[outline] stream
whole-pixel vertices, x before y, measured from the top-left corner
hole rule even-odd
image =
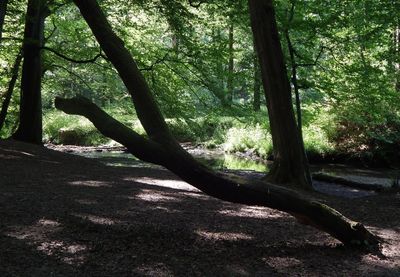
[[[400,175],[400,170],[359,168],[348,165],[336,164],[315,164],[310,166],[311,173],[321,172],[361,184],[361,186],[353,187],[322,181],[313,181],[315,189],[323,193],[348,198],[356,198],[374,195],[376,192],[370,189],[363,189],[362,184],[366,184],[369,187],[374,187],[378,190],[386,190],[391,188],[395,183],[399,183]],[[189,146],[184,148],[198,160],[216,170],[233,171],[237,174],[247,177],[254,178],[261,178],[268,170],[268,166],[272,163],[269,161],[265,161],[247,156],[242,154],[227,154],[220,150],[216,149],[212,150]],[[71,146],[48,146],[49,148],[82,156],[94,159],[108,166],[125,167],[159,167],[156,165],[141,161],[136,158],[122,149],[110,148],[79,147]]]
[[[255,160],[248,157],[245,157],[232,154],[226,154],[217,150],[196,149],[190,150],[187,151],[194,156],[199,161],[211,167],[216,170],[239,170],[261,172],[268,172],[268,162],[266,163],[260,160]],[[155,167],[156,165],[142,161],[127,152],[121,151],[90,151],[86,152],[73,152],[73,154],[95,159],[107,165],[112,166],[135,167]]]

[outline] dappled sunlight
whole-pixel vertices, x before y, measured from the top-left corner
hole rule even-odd
[[[105,217],[88,214],[73,214],[73,216],[83,219],[87,220],[95,224],[106,225],[111,225],[120,224],[123,222],[121,221]]]
[[[55,233],[62,231],[63,227],[59,222],[47,219],[42,219],[32,226],[13,226],[10,231],[5,234],[6,236],[25,241],[28,245],[35,246],[37,250],[48,256],[52,256],[56,257],[63,262],[67,264],[82,264],[85,260],[85,256],[84,252],[89,248],[83,244],[73,243],[68,243],[62,240],[52,238]]]
[[[178,194],[185,196],[201,200],[210,200],[211,197],[203,193],[199,192],[181,192]]]
[[[17,160],[26,159],[32,161],[36,161],[40,163],[42,162],[50,164],[60,164],[59,162],[42,157],[39,156],[33,153],[26,152],[26,151],[10,149],[6,149],[2,148],[1,150],[0,148],[0,158],[6,160]]]
[[[218,211],[218,213],[223,215],[239,217],[258,218],[262,219],[265,218],[273,219],[285,217],[285,213],[281,212],[267,208],[254,206],[245,206],[238,209],[225,209]]]
[[[172,196],[170,196],[165,193],[164,193],[157,191],[145,189],[138,194],[134,197],[134,198],[146,201],[153,202],[174,202],[181,201],[177,198]]]
[[[133,270],[133,275],[144,276],[157,276],[161,277],[168,276],[174,276],[173,271],[170,270],[166,264],[159,262],[161,263],[156,263],[144,265],[142,265],[138,267]]]
[[[400,262],[394,263],[391,259],[379,257],[379,256],[371,254],[367,254],[362,257],[359,267],[358,267],[360,271],[371,272],[371,269],[380,269],[382,268],[390,270],[397,270],[399,275],[396,276],[400,276]]]
[[[209,240],[218,240],[231,241],[246,240],[250,240],[254,239],[254,237],[247,234],[242,233],[228,232],[212,232],[201,230],[195,230],[194,233],[203,238]]]
[[[22,240],[27,239],[35,241],[43,240],[47,234],[53,233],[62,230],[61,224],[56,221],[45,219],[40,219],[35,225],[26,227],[20,226],[16,226],[12,227],[12,231],[6,234],[9,236],[18,239]]]
[[[88,180],[84,180],[82,181],[74,181],[68,182],[69,185],[73,186],[77,186],[94,187],[113,187],[107,182],[102,181]]]
[[[400,239],[400,231],[398,230],[384,228],[368,227],[370,229],[376,234],[382,238],[383,238],[385,242],[382,246],[381,252],[385,257],[390,258],[396,258],[396,259],[400,258],[400,245],[398,242]],[[399,267],[400,265],[400,259],[399,261]]]
[[[302,265],[304,263],[298,259],[291,257],[265,257],[261,259],[269,266],[277,270],[283,269],[285,271],[279,273],[288,273],[287,269],[291,270],[289,272],[295,268]]]
[[[3,152],[5,153],[3,154],[0,153],[0,157],[3,158],[21,158],[21,154],[23,156],[35,157],[35,155],[24,151],[19,150],[7,149],[1,149],[2,153]]]
[[[180,180],[176,180],[158,179],[147,177],[129,177],[122,179],[125,181],[136,182],[148,185],[158,186],[170,188],[175,189],[191,191],[200,191],[197,189],[185,182]]]

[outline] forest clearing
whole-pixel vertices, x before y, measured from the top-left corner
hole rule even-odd
[[[0,249],[0,276],[400,276],[400,240],[400,0],[331,1],[307,0],[151,0],[129,1],[101,0],[0,0]]]

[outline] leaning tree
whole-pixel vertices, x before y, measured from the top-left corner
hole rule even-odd
[[[55,104],[57,108],[69,114],[81,115],[89,119],[102,134],[126,146],[129,152],[142,160],[161,165],[172,171],[185,181],[209,195],[223,200],[241,204],[265,206],[286,212],[297,218],[301,223],[308,224],[328,233],[347,245],[378,245],[379,239],[371,233],[360,223],[355,222],[347,218],[335,210],[313,199],[300,194],[290,189],[267,182],[256,180],[251,180],[213,171],[197,161],[181,147],[171,134],[146,82],[129,51],[124,47],[124,43],[114,32],[96,0],[74,0],[104,52],[119,74],[132,98],[138,117],[147,133],[148,137],[142,136],[113,118],[93,103],[85,98],[77,97],[70,99],[56,98]]]

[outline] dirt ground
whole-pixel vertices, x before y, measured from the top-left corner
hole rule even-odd
[[[352,199],[321,195],[322,200],[353,219],[363,222],[366,226],[385,240],[380,251],[372,254],[342,247],[339,242],[312,228],[300,224],[287,214],[266,208],[244,206],[220,201],[205,195],[164,169],[111,167],[85,158],[11,141],[0,141],[0,276],[336,276],[400,276],[400,194],[384,193],[366,197]]]

